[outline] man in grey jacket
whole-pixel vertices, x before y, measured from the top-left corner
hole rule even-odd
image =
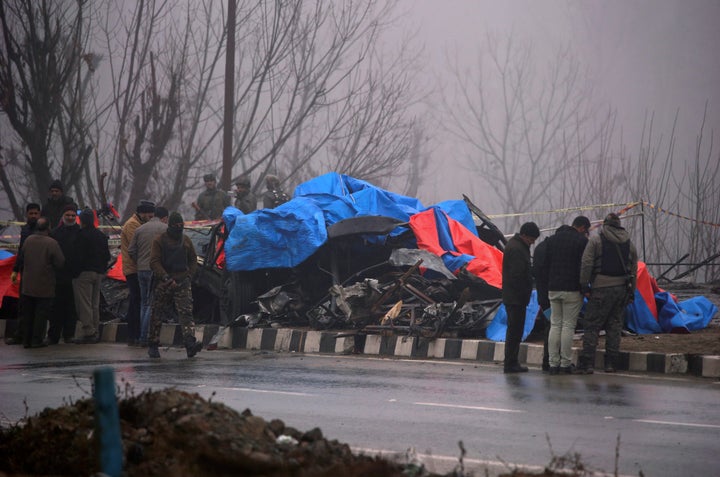
[[[621,225],[619,215],[611,213],[604,220],[600,233],[590,238],[582,256],[580,275],[580,284],[582,292],[589,299],[585,316],[585,330],[583,338],[583,347],[576,372],[580,374],[590,374],[594,373],[595,355],[598,339],[600,329],[606,330],[606,346],[604,360],[604,371],[614,373],[618,364],[620,340],[626,305],[633,300],[636,286],[637,268],[637,251],[630,239],[629,234]]]
[[[146,346],[148,338],[148,330],[150,321],[152,298],[152,285],[153,275],[150,265],[150,254],[153,240],[159,235],[166,232],[169,212],[165,207],[156,207],[154,217],[142,225],[136,230],[130,243],[128,251],[132,259],[136,262],[140,292],[141,309],[140,318],[140,337],[139,342],[140,346]]]

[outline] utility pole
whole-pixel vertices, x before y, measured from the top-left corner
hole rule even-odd
[[[231,191],[232,161],[233,141],[232,141],[234,113],[234,91],[235,47],[236,11],[236,0],[228,0],[227,38],[226,43],[225,86],[224,116],[223,127],[223,154],[222,173],[220,181],[220,189],[227,191]]]

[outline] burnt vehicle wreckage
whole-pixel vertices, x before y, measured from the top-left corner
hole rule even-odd
[[[211,228],[208,241],[203,245],[201,264],[193,281],[196,297],[202,295],[211,306],[213,320],[224,326],[270,327],[307,327],[318,330],[344,330],[348,332],[395,334],[432,338],[444,336],[463,337],[484,337],[484,332],[501,303],[500,291],[463,267],[453,275],[439,256],[417,248],[415,237],[407,223],[388,216],[361,216],[344,219],[327,227],[327,241],[310,256],[295,267],[231,271],[224,266],[224,245],[228,232],[223,221]],[[490,245],[503,250],[506,239],[497,227],[465,196],[465,202],[476,218],[477,235]]]
[[[319,330],[342,330],[350,332],[397,334],[433,338],[444,336],[481,338],[501,304],[501,291],[465,267],[455,268],[453,273],[438,255],[419,248],[417,238],[408,221],[382,214],[357,215],[334,221],[325,227],[322,243],[305,258],[292,266],[267,266],[231,271],[225,260],[226,245],[230,231],[227,222],[196,224],[187,224],[186,233],[192,240],[198,254],[198,270],[193,279],[194,316],[197,323],[252,327],[304,327]],[[122,277],[117,273],[108,273],[101,286],[101,323],[123,322],[127,311],[129,292]],[[456,201],[474,226],[476,236],[491,248],[502,251],[506,240],[500,230],[465,196],[463,201]],[[98,210],[98,217],[114,243],[119,229],[116,214],[108,218]],[[375,187],[361,181],[333,173],[331,180],[346,181],[345,190]],[[293,242],[305,240],[301,233],[297,238],[291,233],[281,239]],[[393,201],[411,200],[379,189]],[[289,242],[276,247],[294,247]],[[13,314],[8,306],[2,310]],[[120,268],[115,262],[110,269]],[[273,226],[272,218],[265,223]]]

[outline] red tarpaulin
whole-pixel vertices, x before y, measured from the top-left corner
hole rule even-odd
[[[448,254],[454,257],[468,256],[461,263],[467,264],[467,270],[486,281],[490,285],[498,288],[502,288],[502,264],[503,252],[483,241],[460,223],[443,213],[443,217],[447,222],[447,228],[444,224],[438,223],[434,209],[430,209],[414,215],[410,219],[410,225],[417,239],[418,247],[444,258]],[[454,251],[446,244],[440,244],[449,240],[453,243]],[[455,274],[459,267],[449,266],[450,270]],[[448,260],[443,259],[447,265]]]
[[[17,298],[19,297],[19,286],[12,284],[10,276],[17,257],[14,255],[0,261],[0,306],[3,297],[7,296]],[[18,285],[19,283],[19,274],[18,276]]]

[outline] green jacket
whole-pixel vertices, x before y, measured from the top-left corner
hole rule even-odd
[[[195,220],[205,220],[209,219],[213,220],[221,218],[225,208],[230,205],[230,198],[225,191],[215,188],[217,189],[207,189],[200,194],[196,202],[200,210],[197,210],[195,214]]]

